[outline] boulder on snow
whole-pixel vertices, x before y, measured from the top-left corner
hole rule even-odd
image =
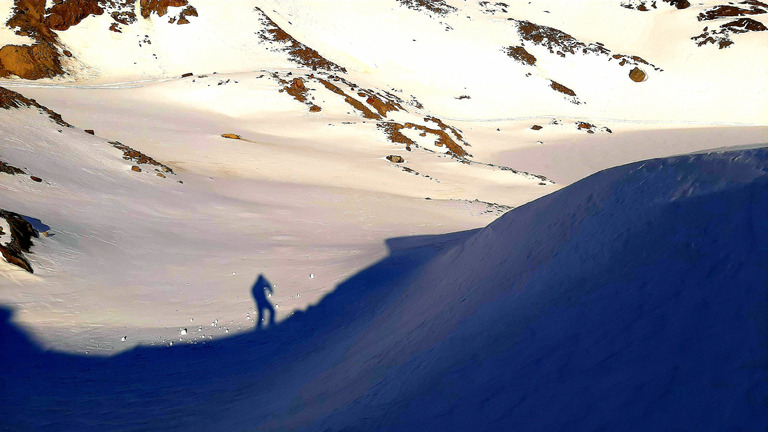
[[[642,82],[646,80],[647,78],[647,74],[641,69],[639,67],[635,67],[630,71],[629,76],[634,82]]]
[[[396,163],[401,163],[405,162],[405,160],[402,156],[396,155],[389,155],[385,158],[391,162]]]
[[[224,138],[231,139],[240,140],[242,139],[240,135],[230,133],[226,133],[221,135]]]

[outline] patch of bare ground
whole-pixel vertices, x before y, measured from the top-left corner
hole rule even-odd
[[[346,72],[346,69],[325,58],[315,50],[305,45],[298,41],[282,29],[265,13],[258,6],[253,9],[260,14],[261,21],[265,29],[257,33],[263,41],[277,44],[281,46],[279,50],[287,53],[290,59],[296,63],[314,70],[321,70],[342,72]]]
[[[448,4],[443,0],[396,0],[402,5],[410,9],[421,11],[427,11],[437,15],[446,15],[457,10],[455,7]]]
[[[45,114],[56,123],[65,127],[73,127],[63,120],[61,116],[48,108],[39,104],[33,99],[29,99],[18,93],[2,87],[0,87],[0,109],[17,109],[27,107],[36,108]]]
[[[39,238],[39,233],[33,228],[31,224],[20,215],[12,212],[0,209],[0,217],[6,220],[10,229],[10,233],[2,233],[0,244],[0,253],[7,262],[23,269],[30,273],[34,273],[32,268],[24,253],[31,253],[30,249],[33,245],[32,238]],[[5,242],[4,240],[9,236],[11,241]]]
[[[108,143],[123,152],[123,159],[134,162],[139,165],[149,165],[155,167],[155,171],[161,174],[167,174],[176,175],[171,168],[157,161],[151,157],[117,141],[112,141]],[[136,166],[132,168],[134,171],[141,172],[139,167]],[[160,176],[164,178],[166,176]]]

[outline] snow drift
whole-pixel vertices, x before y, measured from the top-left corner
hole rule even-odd
[[[166,430],[763,430],[768,424],[768,223],[768,150],[758,149],[653,160],[610,169],[510,212],[482,230],[442,236],[390,240],[391,256],[346,281],[317,306],[265,331],[249,333],[202,346],[139,348],[111,358],[96,358],[43,350],[10,323],[11,311],[5,310],[0,320],[0,429],[61,430],[147,429]]]

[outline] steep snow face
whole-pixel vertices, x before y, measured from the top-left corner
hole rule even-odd
[[[365,324],[347,353],[370,369],[354,374],[354,362],[344,362],[323,373],[320,385],[308,384],[301,395],[329,412],[334,403],[346,407],[329,418],[305,420],[315,427],[343,428],[353,418],[363,419],[355,426],[398,430],[434,427],[447,430],[486,429],[564,430],[688,428],[718,430],[728,425],[759,429],[766,426],[763,399],[768,395],[766,349],[768,223],[763,216],[768,210],[768,150],[757,150],[647,161],[605,171],[509,213],[456,248],[435,259],[378,317]],[[322,400],[328,394],[340,395],[333,403]]]
[[[60,427],[87,430],[106,423],[127,429],[177,427],[192,430],[298,430],[648,430],[671,429],[722,430],[728,428],[760,430],[768,426],[764,402],[768,394],[765,341],[768,312],[768,220],[768,150],[762,149],[652,160],[607,170],[506,214],[480,232],[391,241],[391,256],[345,282],[320,304],[268,331],[245,334],[202,348],[145,348],[105,360],[41,351],[9,324],[6,310],[0,317],[0,364],[7,373],[6,391],[0,395],[3,425],[22,425],[33,430],[55,422]]]

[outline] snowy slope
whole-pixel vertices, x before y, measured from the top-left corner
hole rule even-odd
[[[767,426],[764,401],[768,394],[766,358],[768,227],[763,216],[768,210],[768,151],[761,149],[651,160],[607,170],[506,214],[481,231],[434,237],[391,240],[389,257],[344,282],[320,304],[270,330],[244,334],[203,346],[140,349],[104,359],[41,350],[4,317],[0,332],[4,392],[0,396],[2,426],[9,429],[130,430],[622,430],[761,430]]]
[[[186,25],[178,25],[177,16],[185,7],[171,7],[166,15],[137,16],[134,22],[119,26],[120,32],[108,30],[117,21],[108,13],[88,16],[65,30],[55,30],[59,51],[67,50],[73,57],[61,56],[67,78],[105,82],[163,78],[187,73],[240,72],[270,68],[283,68],[298,58],[285,58],[285,42],[262,37],[273,24],[348,73],[351,80],[368,86],[400,89],[407,100],[413,95],[437,116],[481,120],[550,115],[612,119],[725,122],[743,124],[765,124],[768,64],[765,59],[767,31],[759,31],[768,21],[768,4],[739,2],[740,9],[756,12],[742,16],[716,15],[723,1],[709,0],[680,9],[664,4],[644,12],[637,10],[641,2],[591,0],[574,3],[562,0],[505,3],[501,2],[450,0],[430,9],[418,1],[379,0],[362,2],[346,0],[316,1],[192,0],[196,13]],[[716,43],[700,45],[691,38],[714,31],[714,38],[728,37],[734,43],[721,50]],[[752,20],[755,32],[721,26],[737,19]],[[0,41],[1,45],[18,43],[18,35],[6,30]],[[644,82],[630,80],[630,72],[636,67],[642,70]],[[745,89],[735,96],[732,89]]]

